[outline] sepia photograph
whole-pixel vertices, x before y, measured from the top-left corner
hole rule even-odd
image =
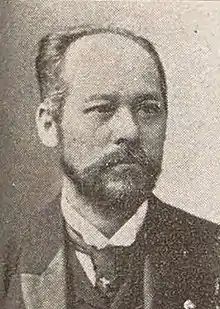
[[[220,309],[220,61],[220,1],[131,1],[3,0],[0,5],[1,65],[0,101],[1,129],[1,203],[0,270],[0,309]]]

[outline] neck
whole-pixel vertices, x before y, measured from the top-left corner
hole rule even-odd
[[[136,209],[127,205],[127,208],[133,210],[130,212],[123,212],[120,207],[114,207],[114,211],[105,201],[105,205],[101,205],[96,203],[95,201],[91,201],[86,198],[82,195],[78,193],[75,187],[73,182],[66,176],[64,176],[63,183],[63,194],[68,201],[71,202],[71,206],[84,218],[91,224],[104,234],[105,236],[109,238],[114,235],[127,220],[135,213]]]

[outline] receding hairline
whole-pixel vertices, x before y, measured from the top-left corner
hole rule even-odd
[[[91,68],[93,64],[91,61],[98,59],[99,59],[101,66],[102,64],[102,60],[109,61],[117,61],[120,57],[120,61],[124,58],[129,57],[129,63],[134,65],[137,64],[137,60],[142,61],[142,66],[149,59],[154,66],[159,75],[158,69],[154,59],[151,53],[142,46],[130,38],[119,35],[112,33],[106,32],[108,33],[101,33],[93,34],[89,36],[85,36],[80,38],[76,41],[71,43],[68,47],[63,57],[61,68],[61,76],[64,77],[65,68],[68,72],[74,65],[74,70],[82,63]],[[92,60],[88,62],[88,59]],[[76,69],[76,74],[78,71]],[[101,57],[101,60],[98,58]],[[107,62],[104,63],[107,65]]]
[[[121,37],[126,39],[132,41],[140,46],[150,54],[154,56],[154,58],[158,58],[159,61],[162,65],[159,55],[156,50],[152,42],[148,39],[142,36],[137,35],[131,31],[123,28],[109,26],[107,27],[97,27],[93,25],[85,25],[87,26],[73,27],[69,27],[64,30],[55,32],[54,33],[50,33],[43,37],[39,42],[39,53],[37,59],[39,58],[41,51],[51,43],[53,46],[53,42],[60,41],[59,43],[64,46],[59,47],[59,52],[64,55],[69,46],[74,44],[82,39],[86,39],[86,38],[98,35],[109,35]],[[53,47],[57,47],[56,42]]]
[[[80,26],[74,27],[69,27],[61,31],[50,33],[41,39],[39,43],[39,53],[36,59],[36,64],[37,78],[39,83],[41,94],[42,101],[49,93],[49,88],[48,83],[50,82],[53,70],[50,72],[52,65],[51,63],[57,64],[65,58],[65,54],[69,47],[74,45],[78,40],[91,36],[98,34],[110,34],[123,37],[132,41],[142,47],[143,47],[154,60],[158,71],[160,76],[161,85],[163,89],[164,97],[166,98],[167,89],[165,72],[160,58],[154,46],[149,39],[142,36],[137,35],[129,30],[123,28],[108,26],[107,27],[92,25],[84,25]]]
[[[65,52],[65,56],[67,55],[68,51],[73,50],[78,47],[78,48],[83,50],[90,49],[91,46],[90,43],[94,43],[98,42],[99,44],[104,42],[104,44],[106,39],[107,44],[115,39],[115,40],[119,41],[115,42],[116,50],[117,48],[117,44],[120,40],[124,43],[121,44],[124,44],[126,42],[128,42],[144,51],[152,58],[152,53],[145,48],[137,42],[128,37],[121,35],[117,33],[107,32],[103,33],[97,33],[81,37],[75,41],[71,43],[70,43]],[[85,46],[81,45],[85,43]],[[98,37],[101,36],[101,38]]]

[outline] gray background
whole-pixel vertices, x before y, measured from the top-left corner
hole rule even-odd
[[[1,120],[1,157],[2,213],[6,222],[12,222],[32,211],[33,204],[40,205],[54,196],[59,192],[61,178],[59,169],[56,165],[57,157],[56,151],[49,149],[40,144],[35,129],[35,111],[39,101],[39,96],[35,78],[34,61],[37,51],[37,41],[48,32],[67,25],[75,25],[83,23],[91,23],[112,24],[125,27],[147,37],[154,42],[163,61],[167,74],[169,93],[169,117],[163,171],[155,193],[165,201],[201,217],[220,223],[220,120],[220,88],[220,1],[160,2],[119,2],[111,1],[83,2],[46,0],[38,1],[13,1],[9,4],[5,1],[1,5],[1,68],[0,72]]]

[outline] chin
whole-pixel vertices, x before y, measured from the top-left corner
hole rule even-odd
[[[133,195],[134,193],[137,189],[135,186],[128,182],[127,184],[125,181],[111,181],[106,184],[106,193],[107,195],[112,197],[113,200],[115,196],[116,201],[117,200],[119,199],[123,199],[126,197]]]
[[[104,187],[103,196],[108,201],[111,208],[131,208],[135,207],[136,208],[138,204],[142,203],[152,191],[154,187],[154,184],[150,184],[146,182],[146,179],[139,174],[139,177],[131,177],[131,175],[126,177],[125,176],[121,179],[106,179],[104,183]]]

